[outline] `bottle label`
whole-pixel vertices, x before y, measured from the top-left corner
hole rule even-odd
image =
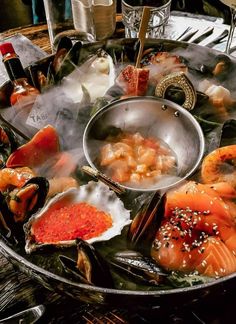
[[[19,59],[20,58],[12,58],[5,61],[4,60],[4,64],[6,68],[8,74],[11,81],[16,80],[22,78],[26,78],[26,75],[22,65]]]

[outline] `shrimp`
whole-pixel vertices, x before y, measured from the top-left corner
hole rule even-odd
[[[23,186],[28,180],[35,176],[35,174],[30,168],[26,167],[21,167],[17,168],[5,168],[0,170],[0,191],[4,192],[5,191],[9,188],[11,187],[15,187],[19,188]]]
[[[209,183],[224,182],[228,182],[231,186],[236,187],[236,170],[235,166],[236,156],[236,145],[230,145],[223,147],[219,148],[213,151],[204,158],[201,169],[201,177],[203,182],[209,184]]]

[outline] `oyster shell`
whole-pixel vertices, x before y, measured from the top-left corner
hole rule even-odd
[[[120,234],[124,226],[130,224],[130,212],[126,210],[122,201],[117,197],[115,193],[108,188],[104,183],[91,181],[86,185],[82,186],[79,188],[72,188],[62,193],[58,194],[53,198],[38,212],[34,214],[24,226],[26,238],[26,243],[25,247],[26,253],[30,253],[41,247],[46,245],[67,246],[71,246],[76,244],[76,237],[72,239],[55,242],[37,242],[34,233],[33,227],[36,221],[46,214],[50,210],[54,210],[57,208],[68,206],[73,203],[80,202],[85,202],[106,213],[110,214],[112,218],[112,226],[100,235],[87,240],[88,244],[93,242],[109,240],[115,236]]]

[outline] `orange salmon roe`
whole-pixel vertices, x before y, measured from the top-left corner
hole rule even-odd
[[[100,235],[112,226],[112,218],[109,214],[99,210],[95,207],[86,203],[82,202],[80,203],[76,203],[69,206],[66,206],[56,210],[52,210],[47,212],[33,224],[32,229],[33,234],[36,242],[41,243],[56,243],[60,241],[64,241],[71,240],[78,238],[86,240]]]

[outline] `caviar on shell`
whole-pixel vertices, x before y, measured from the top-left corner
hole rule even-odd
[[[34,223],[32,228],[35,239],[39,243],[55,243],[61,241],[66,241],[78,238],[86,240],[100,235],[112,226],[112,217],[107,213],[96,208],[96,207],[84,202],[74,203],[69,206],[62,207],[58,209],[49,210],[40,218]]]

